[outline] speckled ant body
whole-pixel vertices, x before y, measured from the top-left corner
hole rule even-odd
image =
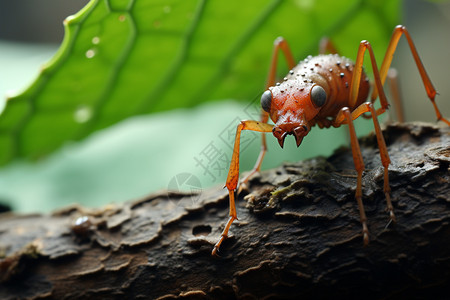
[[[250,120],[241,121],[237,127],[233,153],[226,184],[229,194],[230,209],[229,213],[230,217],[211,254],[216,255],[222,242],[227,236],[232,222],[237,219],[235,197],[239,179],[239,152],[241,130],[249,130],[265,133],[272,132],[282,148],[286,135],[294,135],[298,147],[314,125],[318,125],[320,128],[337,127],[348,123],[353,158],[357,176],[357,182],[355,196],[359,208],[364,246],[369,243],[369,231],[367,227],[367,219],[362,200],[362,176],[364,168],[363,160],[355,130],[353,120],[366,113],[372,118],[384,172],[384,192],[391,222],[395,222],[395,216],[391,202],[388,169],[390,159],[378,120],[378,115],[383,114],[389,106],[383,88],[399,39],[403,34],[406,38],[425,87],[426,92],[434,107],[438,119],[450,125],[449,121],[442,116],[434,100],[437,93],[428,76],[406,27],[398,25],[394,30],[380,69],[378,69],[370,42],[361,40],[355,62],[338,54],[330,41],[324,39],[320,46],[320,54],[314,57],[310,56],[296,65],[295,61],[287,43],[283,38],[276,38],[265,92],[261,96],[262,113],[260,121]],[[279,50],[283,52],[290,70],[282,82],[274,84]],[[370,101],[366,102],[369,95],[370,83],[363,69],[364,54],[367,49],[373,70],[374,86]],[[254,168],[240,183],[246,183],[251,176],[259,170],[267,148],[264,133],[262,137],[262,148]],[[381,107],[375,110],[373,103],[379,96]],[[268,124],[269,115],[275,125]]]

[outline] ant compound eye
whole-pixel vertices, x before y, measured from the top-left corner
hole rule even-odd
[[[320,107],[324,105],[326,101],[327,97],[327,95],[324,89],[320,86],[317,85],[313,87],[311,91],[311,99],[315,106]]]
[[[264,110],[269,113],[270,113],[272,97],[272,94],[270,90],[268,90],[264,92],[261,97],[261,105]]]

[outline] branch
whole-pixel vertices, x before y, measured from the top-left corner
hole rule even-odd
[[[442,128],[426,124],[389,125],[384,132],[392,162],[389,171],[392,196],[397,223],[389,225],[383,189],[383,172],[374,135],[360,139],[366,169],[363,179],[363,196],[371,235],[369,246],[363,247],[358,209],[354,197],[356,181],[350,149],[340,148],[329,158],[320,157],[296,163],[288,163],[253,177],[247,190],[238,199],[238,219],[231,228],[231,236],[222,245],[219,259],[210,255],[227,219],[228,199],[226,190],[215,188],[197,194],[161,192],[140,200],[94,210],[74,206],[46,215],[17,215],[10,213],[0,215],[0,299],[30,298],[69,299],[136,298],[152,299],[315,298],[362,298],[366,299],[393,298],[434,298],[442,294],[447,296],[450,289],[450,192],[449,188],[450,136],[448,127]]]

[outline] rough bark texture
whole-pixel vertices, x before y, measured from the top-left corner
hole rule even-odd
[[[389,224],[383,191],[383,174],[374,135],[361,139],[361,145],[366,166],[363,181],[363,193],[370,233],[370,244],[363,248],[358,209],[354,199],[355,175],[350,149],[341,148],[328,158],[318,158],[289,164],[263,172],[252,179],[248,188],[238,199],[238,220],[231,227],[232,236],[223,243],[219,257],[211,257],[211,250],[227,219],[228,199],[226,190],[216,188],[197,194],[159,193],[141,200],[95,210],[72,207],[47,215],[17,215],[5,213],[0,218],[0,299],[28,298],[61,299],[121,299],[125,298],[164,299],[276,299],[345,298],[349,299],[446,298],[450,295],[450,196],[449,188],[450,128],[415,123],[403,125],[390,125],[384,132],[392,162],[389,173],[397,224]]]

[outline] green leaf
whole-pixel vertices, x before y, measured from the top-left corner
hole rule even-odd
[[[263,88],[272,49],[272,41],[279,35],[286,37],[298,60],[316,52],[318,42],[322,36],[330,36],[342,54],[354,58],[360,40],[367,38],[373,45],[379,62],[382,58],[391,32],[398,20],[400,1],[359,0],[315,0],[191,1],[187,0],[143,1],[93,0],[77,14],[65,20],[66,35],[59,51],[51,61],[42,67],[41,74],[25,91],[9,99],[0,120],[0,165],[18,158],[39,158],[59,148],[64,142],[82,139],[97,130],[111,125],[130,116],[172,109],[176,107],[190,107],[206,101],[231,98],[245,100],[253,99]],[[286,72],[285,63],[281,62],[280,74]]]

